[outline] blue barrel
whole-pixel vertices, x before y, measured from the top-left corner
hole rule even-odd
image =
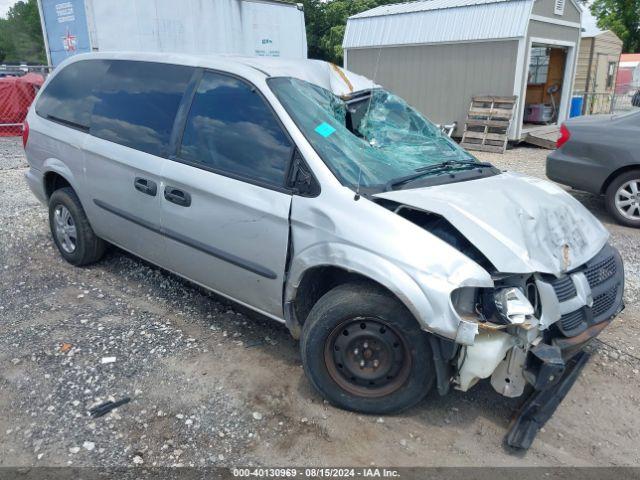
[[[570,117],[574,117],[579,116],[582,114],[583,101],[583,97],[581,96],[574,96],[571,100]]]

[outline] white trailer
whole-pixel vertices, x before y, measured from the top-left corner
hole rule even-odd
[[[49,65],[55,66],[71,55],[93,51],[135,51],[192,53],[196,54],[225,53],[245,55],[296,58],[307,58],[307,49],[304,14],[301,4],[290,3],[277,0],[38,0]]]

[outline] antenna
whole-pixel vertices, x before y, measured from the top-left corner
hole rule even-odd
[[[360,165],[359,166],[359,170],[358,181],[354,198],[354,201],[358,201],[360,198],[360,189],[361,179],[362,169]]]

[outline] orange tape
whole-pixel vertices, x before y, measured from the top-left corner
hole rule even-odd
[[[338,66],[332,63],[331,64],[332,68],[334,69],[347,85],[349,89],[350,92],[353,92],[353,86],[346,75],[345,74]]]

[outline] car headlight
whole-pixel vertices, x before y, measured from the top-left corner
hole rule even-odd
[[[520,288],[514,287],[508,287],[506,288],[496,289],[494,293],[495,300],[495,304],[498,314],[507,322],[518,325],[524,323],[528,317],[534,315],[535,308]]]

